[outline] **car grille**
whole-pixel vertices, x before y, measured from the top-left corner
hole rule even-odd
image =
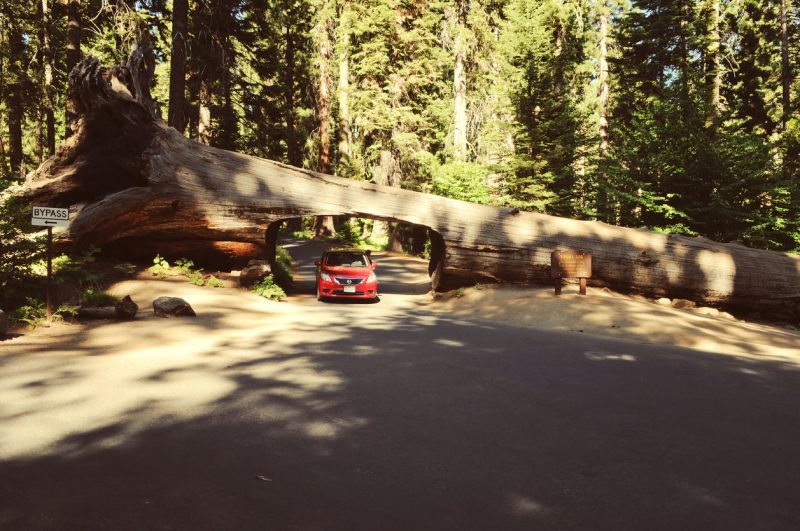
[[[364,280],[364,278],[350,277],[334,277],[334,280],[338,283],[342,285],[357,285],[361,284]]]

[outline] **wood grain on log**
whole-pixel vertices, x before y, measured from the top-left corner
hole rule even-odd
[[[113,91],[106,68],[87,58],[71,73],[71,92],[81,116],[78,134],[27,179],[23,192],[31,203],[73,207],[76,213],[64,242],[70,245],[121,246],[147,241],[156,247],[178,242],[193,242],[213,246],[215,242],[237,243],[274,253],[275,222],[300,216],[351,216],[403,222],[430,228],[433,243],[432,278],[435,289],[447,289],[483,281],[549,284],[550,253],[558,248],[591,251],[595,260],[592,284],[655,296],[682,297],[707,304],[730,305],[796,316],[800,299],[800,256],[759,250],[697,238],[670,235],[473,204],[428,194],[340,178],[199,144],[168,127],[123,91]]]

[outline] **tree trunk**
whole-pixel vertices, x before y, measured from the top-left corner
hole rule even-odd
[[[285,65],[284,66],[284,83],[286,134],[287,152],[287,156],[289,163],[295,166],[302,166],[302,154],[297,136],[295,122],[295,45],[291,19],[287,24],[286,29],[286,38],[284,54]]]
[[[340,159],[348,164],[352,156],[352,147],[353,141],[352,137],[350,108],[349,104],[350,92],[349,78],[350,44],[350,20],[351,14],[349,1],[345,1],[342,6],[339,19],[338,36],[339,58],[338,93],[339,153]]]
[[[185,104],[186,64],[187,44],[188,0],[174,0],[173,5],[172,32],[171,60],[170,67],[169,96],[168,124],[183,134],[186,126]]]
[[[720,55],[721,51],[720,16],[720,0],[713,0],[712,21],[710,31],[710,39],[711,41],[709,49],[710,72],[712,80],[710,103],[710,110],[711,114],[710,119],[711,125],[716,129],[719,123],[721,108],[721,95],[722,75],[721,60]]]
[[[330,122],[332,102],[331,97],[331,91],[332,79],[331,70],[332,44],[330,38],[332,27],[332,21],[327,18],[321,22],[316,34],[318,41],[318,69],[319,67],[317,114],[319,134],[319,147],[318,151],[319,171],[326,174],[331,173],[331,141]],[[333,216],[318,216],[315,221],[313,233],[314,237],[335,236],[336,232]],[[323,13],[327,13],[328,9],[323,9]]]
[[[45,144],[47,156],[52,156],[55,151],[55,124],[53,102],[53,53],[51,45],[51,39],[52,23],[48,0],[40,0],[39,9],[41,26],[40,33],[40,51],[42,66],[42,77],[41,82],[43,117],[45,128]]]
[[[211,105],[211,90],[206,79],[201,79],[198,97],[198,115],[197,138],[198,142],[206,145],[210,145],[212,140]]]
[[[9,157],[12,175],[25,176],[22,123],[24,118],[23,107],[23,91],[25,66],[23,64],[23,58],[25,46],[21,29],[16,22],[12,22],[9,26],[8,32],[10,56],[8,73],[10,78],[7,86],[8,108]]]
[[[608,117],[610,96],[608,62],[608,25],[610,14],[608,0],[603,0],[599,8],[599,55],[598,59],[599,67],[598,79],[599,103],[599,122],[600,144],[599,148],[600,162],[600,173],[603,187],[601,187],[599,203],[601,218],[609,222],[613,217],[613,208],[611,204],[610,195],[605,187],[610,187],[607,169],[608,165],[609,131]]]
[[[784,131],[791,113],[790,97],[792,76],[789,58],[789,37],[788,22],[789,0],[781,0],[781,69],[782,91],[782,122]]]
[[[93,245],[123,253],[147,244],[158,250],[179,250],[190,258],[203,248],[224,247],[230,249],[265,248],[266,228],[284,219],[333,213],[420,225],[430,229],[432,245],[432,282],[437,290],[489,281],[550,283],[550,253],[559,248],[593,252],[592,284],[650,295],[687,298],[706,304],[724,305],[757,310],[765,314],[798,316],[800,301],[800,257],[699,238],[665,234],[479,205],[407,190],[345,179],[202,145],[192,141],[152,117],[151,112],[106,81],[107,73],[96,60],[85,60],[72,78],[75,109],[81,113],[80,129],[56,154],[31,175],[22,188],[11,191],[30,204],[70,207],[72,220],[68,231],[57,241],[60,249]]]
[[[67,74],[71,74],[72,70],[79,63],[81,56],[81,0],[68,0],[68,25],[67,40],[66,63],[65,65]],[[69,99],[67,103],[65,125],[65,138],[69,138],[73,133],[73,129],[76,125],[77,118],[75,110],[71,105],[72,99]]]
[[[467,161],[467,82],[466,75],[467,45],[465,36],[467,19],[469,8],[469,0],[457,0],[455,3],[456,15],[455,38],[455,59],[453,85],[454,95],[454,158],[458,161]]]

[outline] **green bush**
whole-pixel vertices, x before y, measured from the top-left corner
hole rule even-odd
[[[9,311],[25,301],[26,295],[38,288],[39,281],[33,271],[33,265],[43,257],[46,249],[45,238],[40,235],[32,234],[32,228],[30,224],[30,211],[25,209],[14,198],[0,199],[0,308]],[[0,189],[4,188],[0,181]]]
[[[208,286],[214,288],[221,288],[225,286],[224,282],[216,277],[212,275],[207,279],[206,284]]]
[[[275,283],[272,275],[268,275],[253,285],[251,291],[256,294],[270,300],[279,301],[286,297],[286,295],[283,289]]]
[[[93,288],[89,288],[84,293],[82,299],[82,305],[89,307],[99,307],[115,305],[118,301],[117,297],[106,292],[98,291]]]
[[[46,306],[45,302],[35,298],[28,297],[25,304],[17,308],[12,315],[12,319],[17,322],[27,324],[30,329],[35,328],[46,321]],[[70,305],[62,304],[52,313],[52,321],[60,321],[67,317],[74,317],[77,313],[77,307]]]

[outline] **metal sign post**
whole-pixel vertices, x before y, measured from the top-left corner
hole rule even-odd
[[[69,210],[66,208],[55,208],[49,207],[33,206],[32,217],[32,225],[47,227],[48,231],[47,252],[47,274],[46,297],[47,321],[50,322],[52,317],[52,232],[54,226],[60,226],[67,227],[69,224]]]

